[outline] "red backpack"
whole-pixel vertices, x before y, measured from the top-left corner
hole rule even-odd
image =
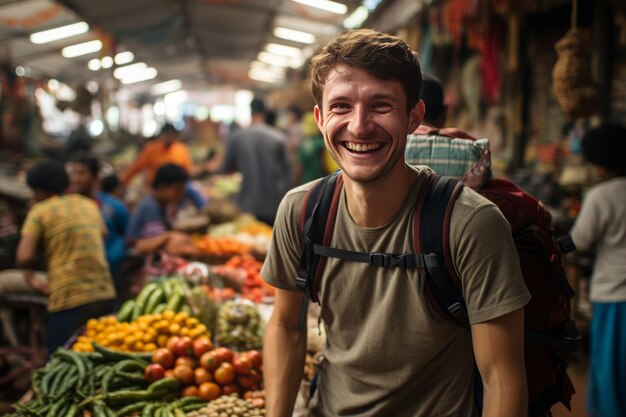
[[[570,315],[570,301],[574,294],[566,279],[561,263],[561,252],[572,250],[574,244],[560,245],[553,239],[551,217],[541,202],[506,180],[492,179],[485,182],[478,192],[496,204],[511,225],[514,241],[519,255],[523,277],[533,299],[525,306],[525,356],[529,398],[529,417],[547,416],[553,404],[561,402],[569,409],[574,389],[567,372],[566,353],[578,350],[581,338]],[[449,226],[454,203],[463,187],[463,183],[449,177],[429,176],[420,191],[413,218],[413,245],[415,253],[404,254],[355,252],[330,247],[342,184],[342,173],[335,173],[321,180],[307,192],[302,212],[303,240],[297,285],[313,302],[318,302],[317,295],[326,260],[330,257],[352,262],[362,262],[382,267],[416,268],[425,271],[424,294],[429,305],[442,316],[469,329],[469,321],[459,279],[453,267],[449,244]],[[476,371],[475,395],[478,407],[482,408],[482,384]],[[303,307],[300,319],[301,325],[306,317],[306,311]]]

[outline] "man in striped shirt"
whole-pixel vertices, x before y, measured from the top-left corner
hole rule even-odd
[[[48,278],[48,285],[39,289],[49,295],[48,310],[48,345],[49,353],[64,344],[77,328],[90,319],[113,311],[116,294],[114,286],[106,259],[103,240],[106,230],[99,209],[93,200],[78,194],[63,194],[70,182],[63,165],[53,161],[43,161],[34,166],[27,174],[27,183],[34,193],[35,203],[28,213],[21,231],[21,237],[17,252],[17,265],[23,268],[27,282],[32,282],[32,271],[28,270],[40,248],[46,263]]]

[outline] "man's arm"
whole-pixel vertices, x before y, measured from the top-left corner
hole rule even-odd
[[[134,176],[145,168],[149,158],[148,156],[150,144],[146,144],[144,148],[141,151],[137,159],[126,171],[122,176],[121,181],[125,184],[129,182]]]
[[[524,308],[486,322],[475,324],[471,326],[472,337],[475,359],[483,381],[484,393],[483,417],[498,417],[502,416],[515,417],[526,417],[528,413],[528,395],[524,359]]]
[[[22,268],[25,281],[33,288],[46,294],[49,293],[48,286],[36,279],[34,275],[34,271],[30,269],[30,267],[35,258],[36,250],[38,242],[38,237],[27,234],[21,236],[16,253],[16,263],[18,267]]]
[[[274,310],[266,328],[264,344],[264,378],[267,402],[266,408],[268,417],[291,417],[303,374],[306,348],[306,329],[298,330],[298,323],[303,294],[299,292],[285,291],[280,289],[276,289]]]
[[[20,239],[17,250],[16,255],[16,263],[18,267],[23,268],[28,268],[35,259],[36,250],[38,241],[38,237],[28,234],[23,234]]]
[[[142,238],[131,241],[133,252],[137,255],[146,255],[152,253],[154,253],[167,244],[171,236],[170,232],[166,232],[152,237],[146,238]]]

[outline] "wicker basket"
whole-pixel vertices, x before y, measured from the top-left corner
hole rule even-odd
[[[577,28],[571,28],[564,37],[554,45],[559,57],[552,71],[553,91],[563,111],[572,119],[590,117],[597,109],[599,102],[598,88],[594,82],[591,74],[589,46],[589,37],[587,33]]]

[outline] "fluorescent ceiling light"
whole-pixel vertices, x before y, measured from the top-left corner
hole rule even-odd
[[[252,61],[250,65],[250,69],[257,69],[263,71],[267,71],[275,73],[277,75],[283,76],[285,72],[285,68],[266,64],[259,61]]]
[[[129,63],[133,61],[134,59],[134,55],[131,51],[127,51],[116,54],[114,58],[115,64],[120,65],[124,65]]]
[[[283,39],[308,44],[314,43],[316,39],[314,35],[310,33],[295,30],[282,27],[276,27],[273,32],[274,36]]]
[[[273,54],[265,51],[260,51],[257,58],[261,62],[270,66],[287,67],[291,65],[291,59],[287,57]]]
[[[250,69],[248,73],[249,78],[254,80],[267,82],[271,83],[275,83],[282,79],[282,76],[278,75],[274,72],[261,70],[257,69]]]
[[[106,56],[101,59],[101,64],[102,68],[107,69],[112,67],[113,65],[113,58],[109,57],[111,56]]]
[[[283,45],[274,43],[270,43],[265,46],[267,51],[273,54],[285,56],[290,57],[300,58],[302,54],[300,49]]]
[[[101,63],[100,59],[94,58],[88,62],[88,68],[93,71],[97,71],[101,69]]]
[[[159,95],[171,93],[180,89],[182,85],[181,81],[177,79],[167,81],[156,84],[151,87],[151,93],[154,95]]]
[[[347,13],[348,9],[346,5],[336,2],[328,0],[292,0],[301,4],[320,9],[333,13],[342,15]]]
[[[140,72],[138,72],[127,77],[122,78],[121,81],[124,84],[130,84],[150,80],[155,78],[158,74],[157,70],[153,67],[149,67]]]
[[[133,64],[116,68],[113,72],[113,76],[118,79],[126,78],[142,71],[146,69],[147,65],[143,62]]]
[[[43,44],[70,37],[85,33],[89,30],[89,25],[83,21],[76,23],[52,29],[34,33],[30,35],[30,41],[35,44]]]
[[[349,29],[354,28],[360,27],[362,23],[366,20],[369,15],[369,11],[366,7],[362,5],[356,9],[350,16],[345,19],[343,23],[344,27]]]
[[[101,40],[94,40],[92,41],[86,42],[70,46],[63,48],[61,52],[63,56],[67,58],[71,58],[80,56],[96,52],[101,50],[103,46]]]

